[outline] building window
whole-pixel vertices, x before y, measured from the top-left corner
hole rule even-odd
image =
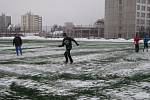
[[[150,11],[150,7],[147,7],[147,11]]]
[[[137,28],[137,31],[140,31],[140,26],[135,27]]]
[[[137,12],[137,17],[140,17],[140,12]]]
[[[142,0],[142,4],[146,4],[146,0]]]
[[[122,4],[122,0],[119,0],[119,4]]]
[[[140,5],[137,5],[137,10],[140,10]]]
[[[148,0],[147,3],[150,4],[150,0]]]
[[[150,25],[150,20],[147,20],[147,25]]]
[[[142,25],[140,28],[140,31],[144,31],[145,29],[144,25],[143,27]]]
[[[147,13],[147,18],[150,18],[150,13]]]
[[[140,0],[137,0],[137,3],[140,3]]]
[[[141,19],[141,24],[145,24],[145,20]]]
[[[138,18],[137,20],[137,24],[140,24],[140,20]]]
[[[145,17],[145,13],[141,13],[141,17]]]
[[[143,6],[141,7],[142,11],[145,11],[145,6]]]

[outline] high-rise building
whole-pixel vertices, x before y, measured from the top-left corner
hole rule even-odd
[[[105,0],[105,34],[105,38],[131,38],[137,33],[141,34],[145,32],[149,33],[150,31],[150,0]]]
[[[37,32],[41,32],[42,30],[42,17],[39,17],[41,16],[31,14],[31,12],[30,12],[26,14],[21,16],[21,30],[25,32],[33,32],[33,33]]]
[[[7,29],[11,23],[11,16],[7,16],[4,14],[3,13],[0,17],[0,32],[6,32],[7,30]]]

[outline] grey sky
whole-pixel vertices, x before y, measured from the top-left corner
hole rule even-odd
[[[105,0],[0,0],[0,13],[4,12],[7,15],[12,16],[12,23],[17,24],[21,22],[21,18],[20,16],[28,12],[26,11],[30,11],[34,14],[35,14],[39,15],[43,17],[43,25],[51,25],[55,24],[62,25],[65,23],[63,22],[72,22],[77,25],[77,24],[81,24],[85,25],[92,24],[99,18],[103,18],[104,16],[104,4]]]

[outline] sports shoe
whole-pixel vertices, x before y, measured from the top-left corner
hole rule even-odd
[[[74,62],[72,61],[69,63],[72,64]]]
[[[67,64],[69,62],[65,61],[64,64]]]

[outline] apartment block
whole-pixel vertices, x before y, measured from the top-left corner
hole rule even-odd
[[[135,34],[139,33],[140,34],[146,33],[149,34],[150,30],[150,0],[105,0],[105,28],[104,37],[107,38],[127,38],[125,39],[132,38]]]
[[[42,30],[42,17],[39,17],[41,16],[31,14],[31,12],[30,12],[26,14],[21,16],[21,30],[25,32],[30,32],[28,33],[33,32],[31,33],[41,32]]]
[[[6,32],[9,25],[11,25],[11,16],[7,16],[4,14],[3,13],[0,17],[0,32]]]

